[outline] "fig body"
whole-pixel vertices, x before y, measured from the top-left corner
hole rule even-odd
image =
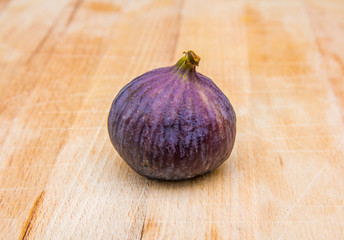
[[[219,166],[229,157],[234,145],[236,132],[236,117],[233,107],[227,98],[211,79],[199,73],[195,69],[200,59],[194,52],[189,51],[175,65],[150,71],[134,79],[121,90],[113,101],[108,118],[108,129],[111,142],[123,160],[134,170],[138,173],[149,178],[168,180],[179,180],[191,178],[213,170]]]

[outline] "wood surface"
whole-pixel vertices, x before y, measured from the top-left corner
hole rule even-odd
[[[0,239],[241,239],[344,239],[344,0],[281,0],[201,1],[197,0],[177,1],[142,1],[64,0],[1,0],[0,5]],[[194,50],[201,58],[199,71],[214,80],[232,102],[237,114],[237,137],[232,155],[222,166],[206,176],[183,182],[164,182],[149,180],[133,172],[120,158],[110,143],[106,125],[108,112],[113,99],[122,87],[135,77],[149,70],[174,64],[185,50]]]

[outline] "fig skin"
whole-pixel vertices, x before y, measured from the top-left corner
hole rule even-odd
[[[175,65],[150,71],[134,79],[121,90],[113,101],[108,118],[108,129],[111,142],[123,160],[135,171],[141,175],[154,179],[169,180],[181,180],[191,178],[213,170],[219,166],[229,157],[234,145],[236,132],[236,117],[233,107],[227,98],[212,80],[201,74],[196,72],[195,68],[201,59],[193,52],[189,51]]]

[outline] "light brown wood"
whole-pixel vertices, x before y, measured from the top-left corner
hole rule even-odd
[[[344,235],[344,123],[344,2],[340,0],[323,1],[319,0],[205,1],[126,1],[70,0],[48,1],[4,0],[0,4],[0,239],[285,239],[341,239]],[[133,78],[151,69],[174,64],[181,56],[183,51],[193,49],[202,58],[198,70],[213,79],[233,103],[237,116],[238,131],[234,150],[229,160],[211,174],[184,182],[162,182],[149,180],[134,173],[120,158],[112,146],[108,137],[106,122],[111,102],[120,89]]]

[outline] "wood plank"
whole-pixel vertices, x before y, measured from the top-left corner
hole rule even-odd
[[[330,1],[325,4],[320,1],[305,1],[304,5],[309,18],[309,22],[314,33],[315,40],[320,53],[323,59],[323,63],[325,66],[329,84],[334,95],[335,101],[340,107],[342,119],[344,119],[344,84],[343,80],[344,72],[344,33],[343,29],[344,23],[344,18],[342,17],[344,13],[343,4],[341,1]]]

